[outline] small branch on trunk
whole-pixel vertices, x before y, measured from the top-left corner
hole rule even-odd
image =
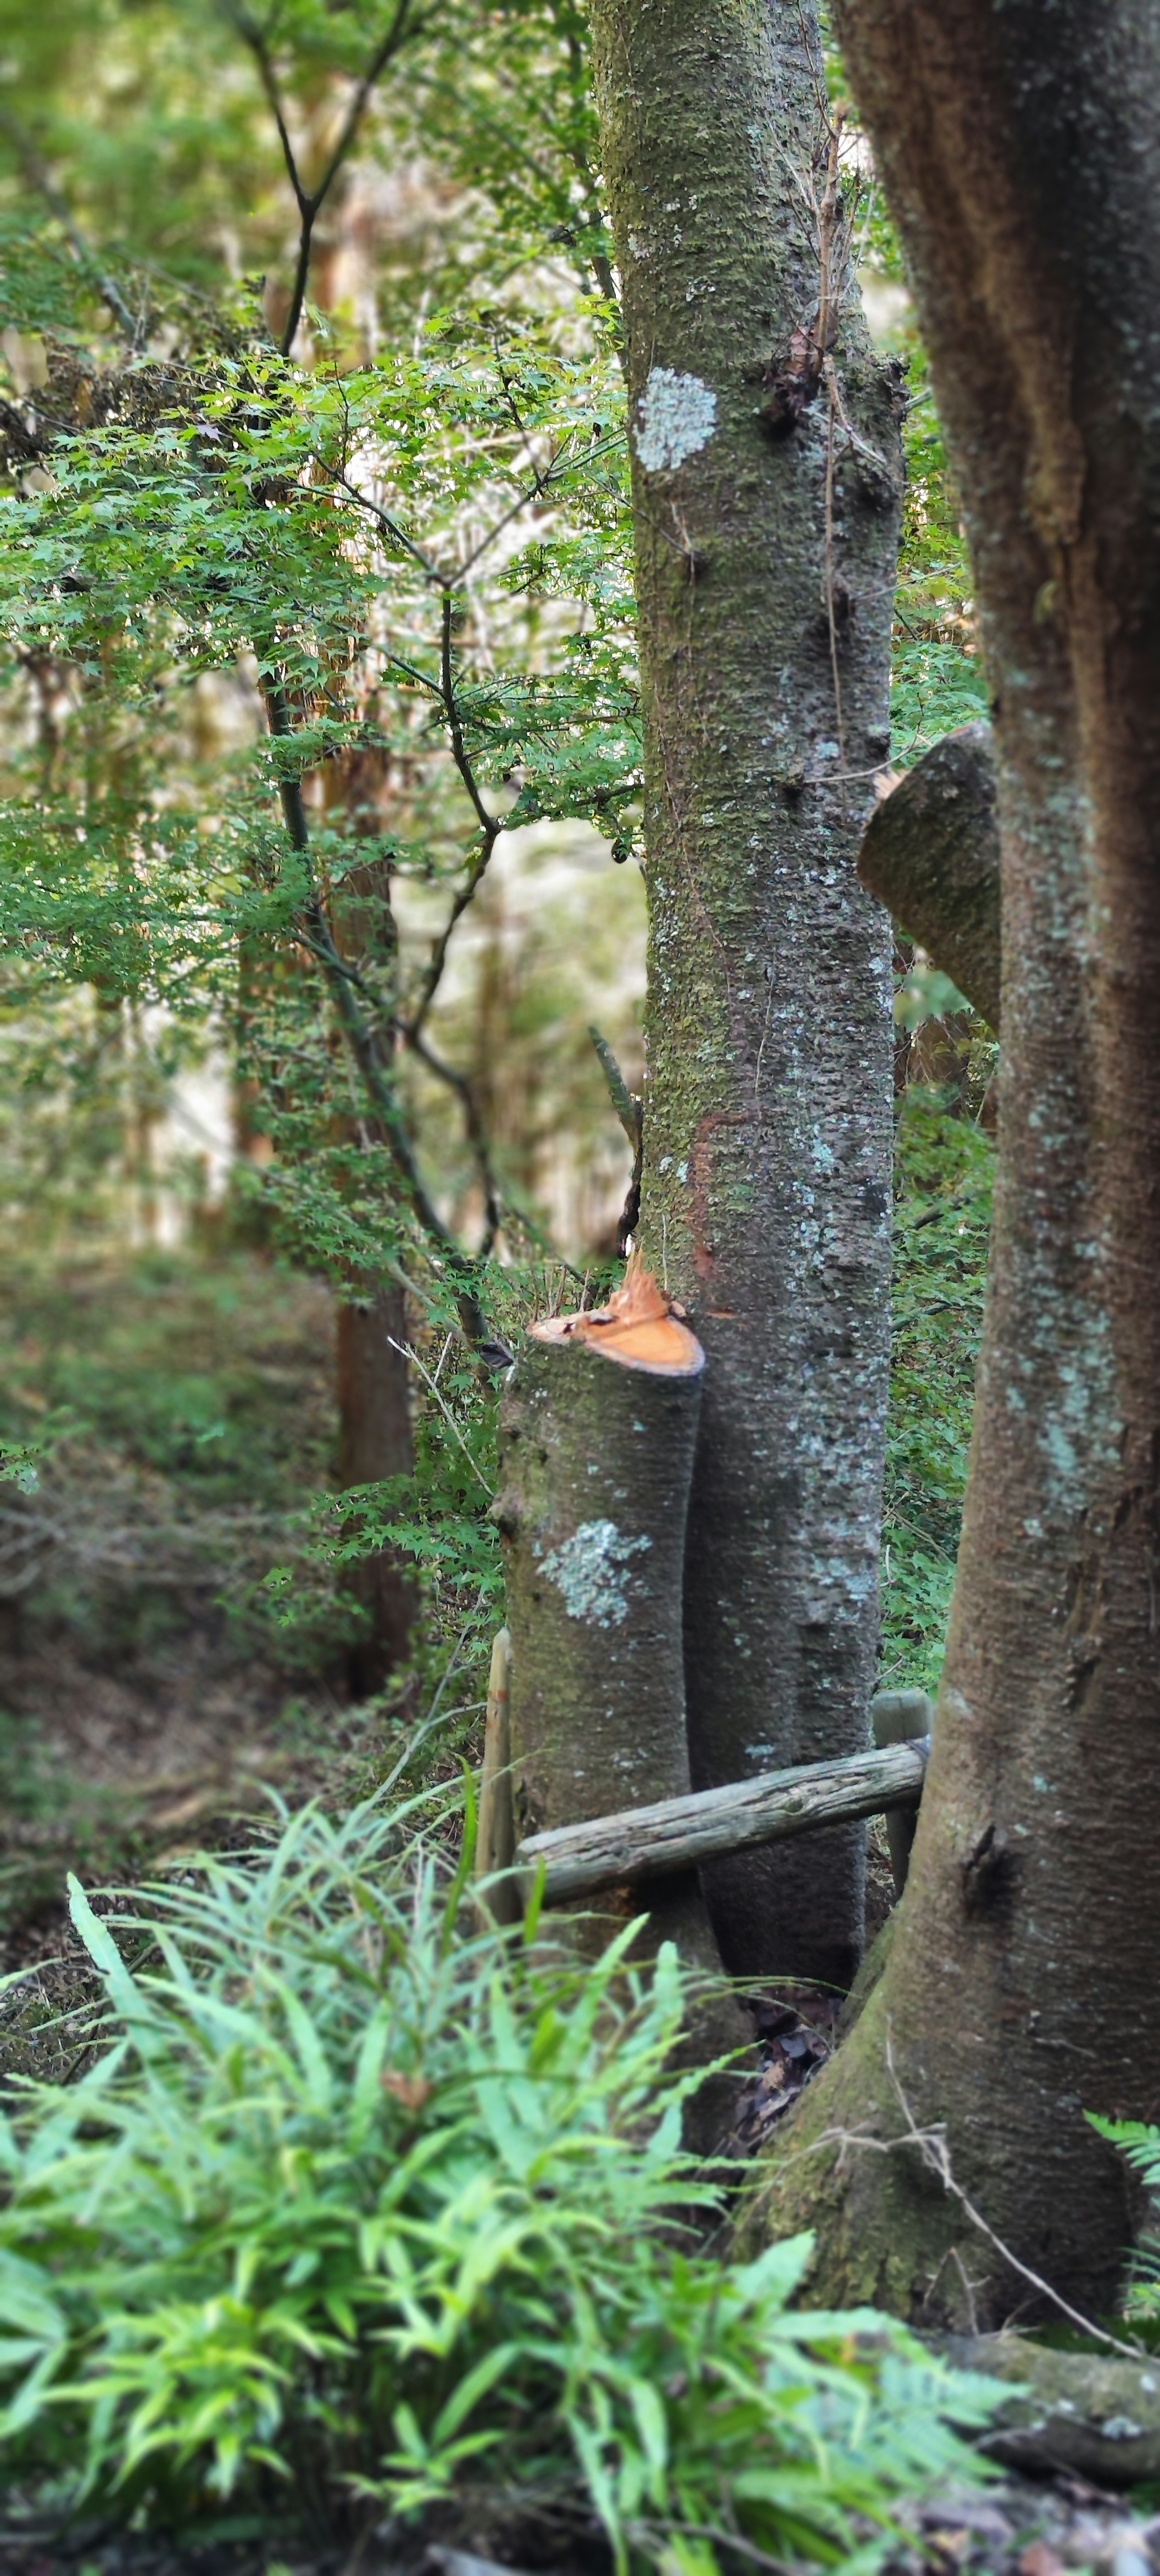
[[[993,742],[990,725],[978,721],[946,735],[924,755],[874,811],[858,856],[858,876],[958,987],[995,1032],[999,1033],[1001,972],[1000,855]]]
[[[643,1100],[629,1090],[612,1049],[595,1026],[590,1025],[589,1034],[602,1067],[616,1114],[634,1153],[634,1162],[628,1190],[617,1226],[617,1250],[622,1259],[639,1224],[643,1167]]]

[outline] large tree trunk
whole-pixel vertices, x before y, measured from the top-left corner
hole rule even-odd
[[[841,31],[906,245],[968,514],[996,724],[1003,879],[1003,1063],[992,1271],[967,1503],[941,1706],[908,1887],[883,1975],[852,2037],[812,2093],[791,2147],[818,2145],[795,2169],[823,2229],[823,2289],[990,2324],[1035,2309],[1032,2272],[1091,2314],[1110,2306],[1121,2274],[1130,2213],[1122,2163],[1084,2119],[1087,2110],[1155,2120],[1160,2109],[1160,1658],[1157,1641],[1160,1295],[1160,242],[1154,213],[1160,169],[1160,17],[1151,1],[838,0]],[[920,2127],[941,2123],[955,2179],[993,2235],[909,2151],[833,2153],[826,2131],[904,2132],[903,2099]],[[804,2194],[789,2165],[762,2223],[791,2222]]]
[[[890,946],[886,918],[857,882],[854,861],[874,769],[888,754],[888,657],[901,479],[895,384],[872,358],[850,274],[813,0],[593,0],[597,95],[622,284],[631,427],[646,774],[646,852],[650,918],[643,1240],[651,1265],[691,1306],[709,1358],[690,1519],[686,1585],[686,1662],[693,1785],[699,1788],[865,1744],[878,1634],[877,1570],[887,1382],[891,1103]],[[753,1852],[713,1864],[706,1881],[727,1966],[847,1981],[862,1943],[864,1830],[852,1825],[798,1854]]]

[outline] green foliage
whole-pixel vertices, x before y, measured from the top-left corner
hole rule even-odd
[[[305,1498],[329,1487],[333,1472],[332,1318],[325,1290],[251,1254],[219,1248],[212,1259],[185,1245],[179,1253],[140,1254],[133,1263],[75,1249],[66,1265],[33,1250],[7,1260],[0,1275],[0,1456],[7,1481],[0,1481],[0,1597],[20,1613],[23,1644],[64,1643],[100,1664],[150,1656],[194,1627],[218,1664],[258,1654],[273,1673],[331,1667],[352,1627],[334,1569],[307,1559],[301,1519]],[[302,1616],[290,1634],[275,1619],[261,1580],[273,1563],[289,1564],[302,1598]]]
[[[1154,2212],[1160,2190],[1160,2128],[1156,2124],[1110,2119],[1089,2112],[1086,2117],[1101,2136],[1122,2150],[1151,2195]],[[1160,2329],[1160,2235],[1154,2227],[1145,2231],[1135,2251],[1132,2274],[1124,2311],[1129,2322],[1143,2328],[1149,2342],[1153,2339],[1147,2329]]]
[[[148,1892],[142,1915],[99,1919],[74,1881],[72,1914],[106,1991],[101,2052],[75,2083],[28,2087],[0,2129],[7,2192],[0,2217],[5,2463],[10,2479],[55,2472],[62,2495],[120,2516],[191,2519],[222,2501],[331,2515],[354,2496],[406,2519],[449,2500],[494,2513],[531,2499],[541,2517],[595,2513],[623,2566],[659,2561],[712,2571],[731,2539],[809,2563],[871,2563],[893,2499],[966,2462],[946,2420],[983,2421],[990,2394],[932,2364],[900,2329],[867,2311],[832,2317],[788,2310],[810,2249],[802,2238],[733,2271],[679,2241],[676,2217],[707,2198],[678,2148],[682,2086],[666,2069],[682,2016],[682,1976],[669,1949],[649,1976],[625,1968],[628,1931],[583,1972],[542,1942],[472,1928],[461,1885],[412,1813],[370,1804],[335,1826],[309,1808],[248,1859],[206,1859]]]
[[[895,618],[891,706],[894,762],[907,767],[946,731],[989,715],[989,698],[972,619],[972,579],[942,427],[935,408],[925,353],[915,334],[910,339],[909,405],[904,435],[907,469],[907,484]]]
[[[973,1414],[975,1362],[981,1337],[988,1251],[994,1155],[990,1140],[970,1116],[951,1114],[942,1092],[916,1087],[902,1095],[896,1163],[894,1333],[885,1510],[883,1681],[937,1689],[953,1582]]]

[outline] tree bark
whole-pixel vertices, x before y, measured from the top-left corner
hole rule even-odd
[[[495,1513],[505,1546],[508,1622],[511,1636],[510,1733],[516,1834],[529,1835],[689,1790],[681,1621],[685,1528],[704,1364],[700,1344],[636,1264],[608,1308],[535,1326],[503,1394],[498,1434],[502,1485]],[[750,2035],[721,1981],[721,1961],[694,1866],[684,1865],[650,1882],[646,1925],[633,1948],[640,1957],[669,1939],[706,1981],[692,1988],[680,2061],[695,2069],[740,2049]],[[735,2079],[727,2074],[702,2084],[690,2106],[686,2143],[715,2152],[731,2125]],[[627,1882],[602,1887],[596,1913],[575,1920],[571,1936],[583,1954],[598,1954],[617,1925],[642,1912],[638,1890]]]
[[[812,0],[594,0],[593,27],[603,153],[621,272],[631,432],[646,780],[646,868],[650,914],[643,1243],[649,1262],[691,1306],[709,1358],[690,1513],[684,1627],[692,1778],[698,1788],[865,1745],[878,1635],[877,1570],[887,1388],[891,1123],[891,990],[888,924],[854,873],[871,774],[887,755],[889,636],[901,485],[896,383],[873,359],[852,284]],[[706,1883],[727,1966],[847,1982],[863,1940],[864,1831],[852,1825],[792,1853],[754,1852],[712,1864]]]
[[[995,720],[1002,844],[1003,1048],[996,1215],[970,1477],[941,1704],[909,1881],[882,1977],[849,2041],[811,2093],[791,2142],[822,2239],[819,2285],[826,2297],[865,2293],[896,2307],[990,2324],[1040,2307],[1027,2270],[1091,2315],[1114,2306],[1131,2226],[1126,2170],[1083,2113],[1154,2120],[1160,2110],[1160,1668],[1156,1638],[1160,1503],[1160,1048],[1160,239],[1156,224],[1160,19],[1150,0],[1010,0],[839,0],[838,25],[906,247],[967,513]],[[918,2129],[939,2123],[954,2179],[992,2232],[988,2237],[914,2149],[834,2152],[835,2131],[902,2135],[904,2100]],[[760,2224],[792,2224],[804,2195],[786,2166]]]
[[[337,1384],[340,1427],[339,1483],[342,1490],[412,1473],[414,1457],[407,1360],[393,1344],[406,1341],[403,1292],[393,1284],[368,1286],[365,1296],[356,1303],[350,1285],[337,1311]],[[363,1695],[379,1690],[408,1657],[415,1609],[414,1586],[401,1557],[388,1547],[348,1568],[346,1584],[364,1611],[367,1626],[351,1647],[348,1660],[352,1687]]]
[[[1001,944],[999,827],[996,809],[997,785],[992,727],[979,721],[952,732],[934,745],[876,808],[864,836],[858,858],[858,876],[998,1033],[1000,1025]]]
[[[400,1347],[408,1341],[404,1293],[395,1282],[349,1278],[338,1307],[337,1392],[340,1427],[339,1482],[342,1490],[413,1473],[414,1459],[408,1363]],[[363,1610],[367,1625],[347,1657],[351,1684],[360,1695],[377,1692],[409,1657],[416,1604],[413,1580],[397,1550],[388,1548],[351,1566],[346,1583]],[[348,871],[331,904],[335,939],[342,955],[372,977],[388,1002],[393,995],[397,964],[397,933],[392,909],[390,861],[378,857]],[[353,828],[367,832],[381,827],[382,780],[374,760],[350,756],[324,785],[331,805],[339,799],[347,806]]]

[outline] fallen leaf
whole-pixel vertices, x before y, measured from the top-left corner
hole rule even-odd
[[[423,2108],[431,2095],[432,2087],[428,2080],[420,2076],[410,2076],[388,2069],[382,2076],[383,2088],[392,2094],[406,2110],[417,2111]]]
[[[1050,2545],[1042,2540],[1035,2540],[1023,2552],[1018,2562],[1019,2576],[1066,2576],[1064,2561]]]

